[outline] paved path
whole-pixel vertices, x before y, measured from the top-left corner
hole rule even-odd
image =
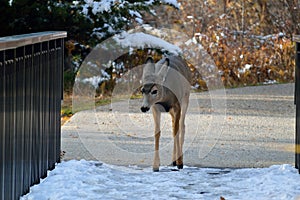
[[[186,121],[186,133],[184,159],[184,164],[192,166],[209,167],[228,167],[232,168],[247,167],[265,167],[276,164],[294,164],[295,107],[294,102],[294,84],[281,84],[275,85],[229,89],[220,93],[216,92],[192,93]],[[83,111],[76,114],[62,128],[62,149],[65,153],[64,160],[76,159],[99,160],[111,164],[148,166],[152,165],[153,151],[153,123],[151,114],[140,113],[140,100],[128,100],[100,107],[93,111]],[[161,165],[171,164],[172,140],[170,116],[165,113],[162,117],[161,158]]]

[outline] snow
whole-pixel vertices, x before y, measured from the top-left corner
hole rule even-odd
[[[135,16],[136,17],[135,20],[137,23],[142,24],[143,24],[143,22],[142,15],[138,12],[133,10],[129,10],[129,14],[132,16]]]
[[[134,47],[143,49],[148,47],[149,48],[156,48],[161,50],[162,51],[167,51],[172,54],[177,55],[178,55],[183,52],[181,50],[178,46],[169,43],[164,40],[154,36],[140,32],[141,33],[131,33],[123,32],[123,33],[113,36],[113,38],[120,46],[125,47]]]
[[[135,16],[139,18],[142,18],[141,14],[139,12],[131,10],[129,10],[129,14],[132,16]]]
[[[172,5],[173,6],[177,8],[179,8],[180,7],[177,1],[178,0],[162,0],[163,3]]]
[[[123,167],[104,164],[98,161],[72,160],[58,164],[54,170],[48,173],[48,177],[42,180],[40,184],[31,187],[31,192],[20,199],[23,200],[40,200],[53,199],[57,200],[64,199],[113,199],[194,199],[220,199],[221,196],[227,199],[252,199],[269,200],[274,199],[279,200],[300,199],[300,177],[296,169],[290,165],[277,165],[265,168],[225,169],[201,168],[185,166],[183,170],[173,172],[172,167],[161,167],[161,172],[153,172],[150,167],[143,168],[136,166]]]
[[[136,17],[135,20],[137,23],[142,24],[143,24],[144,20],[143,22],[143,19]]]
[[[88,11],[90,7],[91,8],[94,15],[100,14],[104,12],[111,12],[111,8],[116,2],[114,1],[116,0],[102,0],[99,2],[100,1],[88,0],[84,0],[84,4],[82,6],[82,13],[86,15],[88,15]],[[179,8],[179,3],[178,5],[177,0],[163,0],[160,2],[171,5],[177,8]],[[117,3],[121,5],[118,6],[122,7],[128,1],[119,1]],[[145,3],[149,5],[150,5],[154,3],[153,1],[149,1]],[[73,1],[73,4],[76,5],[80,2],[77,1]],[[139,14],[138,18],[141,18],[141,15]]]
[[[246,64],[244,68],[238,70],[239,72],[239,74],[237,75],[243,74],[247,71],[249,71],[253,65],[251,64]]]
[[[83,9],[82,13],[86,15],[88,15],[88,9],[91,8],[92,8],[92,13],[95,15],[99,14],[97,13],[109,12],[111,11],[111,7],[113,4],[114,0],[103,0],[100,2],[99,2],[92,0],[85,0],[85,4],[81,7],[83,7]]]
[[[277,84],[277,81],[275,80],[265,80],[265,82],[263,82],[263,85],[266,85]]]
[[[91,84],[94,88],[98,88],[99,87],[99,83],[100,83],[104,80],[106,80],[100,76],[94,76],[92,77],[83,79],[82,81],[83,83],[87,83]]]

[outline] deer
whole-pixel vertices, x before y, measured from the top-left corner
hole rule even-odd
[[[158,172],[160,167],[159,146],[159,142],[161,134],[161,129],[160,125],[161,115],[162,112],[167,112],[171,115],[172,121],[172,132],[174,141],[172,159],[172,165],[175,166],[179,169],[183,169],[183,147],[185,132],[185,118],[188,107],[189,101],[191,81],[191,72],[187,64],[182,57],[169,55],[163,58],[156,63],[154,61],[152,57],[148,57],[143,68],[141,93],[143,97],[142,102],[141,110],[144,114],[151,109],[152,111],[154,122],[154,139],[155,143],[154,148],[153,171]]]

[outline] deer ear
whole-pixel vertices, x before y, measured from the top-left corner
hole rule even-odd
[[[164,65],[165,65],[169,66],[170,62],[169,58],[165,58],[165,60]]]
[[[168,68],[169,70],[169,65],[170,63],[169,58],[165,58],[165,59],[161,65],[161,69],[158,71],[158,75],[163,79],[165,79],[165,78],[167,74]]]
[[[146,61],[146,65],[148,63],[154,63],[154,61],[152,57],[150,56],[149,56]]]
[[[144,66],[143,71],[143,77],[142,75],[143,82],[152,81],[154,80],[148,80],[150,76],[151,77],[154,76],[155,72],[155,66],[154,61],[152,57],[148,57]]]

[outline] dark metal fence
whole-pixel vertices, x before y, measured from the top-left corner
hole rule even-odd
[[[28,192],[30,187],[34,184],[39,183],[40,179],[47,176],[47,170],[51,170],[55,167],[55,163],[60,161],[60,113],[62,93],[64,39],[66,36],[66,32],[44,32],[0,38],[0,200],[19,199],[20,196]]]
[[[298,36],[294,36],[294,41],[296,41],[296,60],[295,79],[295,95],[296,113],[296,134],[295,139],[296,137],[295,146],[295,165],[299,172],[300,174],[300,35]]]

